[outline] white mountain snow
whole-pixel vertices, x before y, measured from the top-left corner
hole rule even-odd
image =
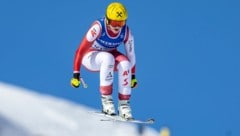
[[[51,96],[36,93],[36,92],[26,89],[0,82],[0,136],[159,136],[158,132],[153,129],[149,127],[144,127],[143,132],[135,125],[126,123],[110,122],[102,122],[98,120],[101,118],[88,113],[93,110],[93,109],[65,100]]]

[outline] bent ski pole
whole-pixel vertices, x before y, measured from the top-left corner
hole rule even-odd
[[[84,81],[82,77],[81,76],[80,80],[84,88],[87,88],[88,86],[85,81]]]

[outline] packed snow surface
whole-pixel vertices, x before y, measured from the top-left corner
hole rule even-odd
[[[140,127],[136,125],[127,123],[112,122],[108,121],[106,122],[100,121],[100,117],[95,116],[89,112],[95,110],[88,107],[66,100],[47,95],[37,93],[37,91],[34,91],[23,88],[0,82],[0,136],[159,136],[159,134],[153,129],[149,127]]]

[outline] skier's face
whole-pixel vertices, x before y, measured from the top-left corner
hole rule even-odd
[[[114,27],[110,25],[109,25],[110,30],[115,34],[119,33],[122,27],[117,27],[119,26],[115,27]]]
[[[111,31],[116,34],[120,32],[121,28],[126,24],[126,21],[120,21],[108,20],[107,24],[108,24]]]

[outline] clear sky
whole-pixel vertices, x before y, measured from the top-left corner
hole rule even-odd
[[[135,38],[135,47],[137,58],[137,77],[139,84],[137,89],[133,90],[132,97],[132,104],[133,114],[138,118],[155,117],[156,123],[152,126],[157,130],[162,126],[168,125],[171,130],[173,136],[240,136],[240,115],[240,44],[239,40],[240,32],[240,20],[239,16],[240,10],[240,2],[236,0],[201,0],[197,1],[189,0],[170,0],[166,1],[160,0],[137,1],[122,0],[128,9],[129,15],[128,23]],[[100,108],[100,98],[98,90],[99,80],[98,73],[91,73],[83,69],[81,73],[89,87],[85,89],[81,88],[75,89],[70,86],[70,80],[72,76],[73,59],[75,52],[82,38],[93,21],[98,18],[103,16],[107,5],[111,2],[110,0],[100,1],[90,0],[86,1],[72,0],[0,0],[0,81],[17,85],[66,99],[95,108]],[[115,100],[117,97],[117,88],[115,84]]]

